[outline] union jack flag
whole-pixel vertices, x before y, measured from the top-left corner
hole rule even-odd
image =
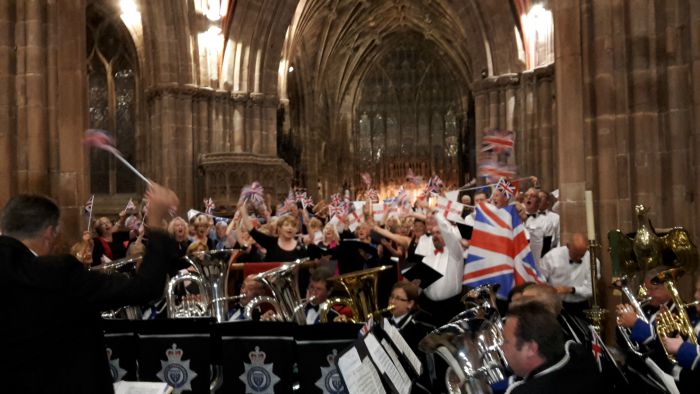
[[[204,199],[205,211],[206,214],[210,215],[212,214],[215,207],[215,205],[211,197],[207,198],[209,199]]]
[[[504,178],[500,178],[495,187],[498,190],[504,194],[508,199],[512,198],[515,194],[516,192],[516,188],[508,181]]]
[[[264,204],[264,199],[263,195],[264,193],[264,189],[258,181],[254,181],[251,185],[243,187],[241,193],[239,200],[239,204],[246,200],[251,201],[255,207]]]
[[[378,193],[375,189],[371,188],[369,188],[366,193],[367,198],[371,201],[376,203],[377,202],[379,201],[379,197]]]
[[[496,180],[501,177],[510,178],[514,177],[516,173],[516,167],[511,165],[503,164],[495,162],[484,162],[479,165],[478,171],[478,175],[481,176],[486,177],[489,182]]]
[[[515,206],[511,205],[500,209],[489,203],[483,202],[476,206],[475,222],[470,243],[469,252],[465,265],[463,283],[470,286],[476,286],[496,283],[501,284],[497,295],[505,299],[513,287],[528,281],[542,283],[542,278],[525,235],[525,231]]]
[[[340,193],[335,193],[330,196],[331,201],[331,205],[337,206],[341,205],[342,201],[342,199],[340,195]]]
[[[94,201],[94,193],[87,201],[85,204],[84,209],[84,214],[87,215],[91,215],[93,209]]]
[[[502,152],[508,153],[512,151],[514,144],[514,134],[512,131],[498,130],[492,130],[485,133],[485,135],[482,139],[482,152],[494,151],[497,155]]]
[[[128,211],[132,210],[136,210],[136,207],[132,199],[130,198],[124,210],[128,212]]]
[[[443,182],[437,175],[433,175],[428,181],[425,191],[431,193],[439,193],[443,186]]]
[[[401,186],[398,191],[396,196],[393,201],[396,205],[401,207],[410,203],[409,200],[409,196],[407,192],[404,188],[405,187]]]
[[[601,357],[603,352],[602,341],[601,339],[592,325],[588,325],[591,332],[592,337],[591,342],[591,349],[592,353],[597,365],[599,372],[603,372],[603,369]]]

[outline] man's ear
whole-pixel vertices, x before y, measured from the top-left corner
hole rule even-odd
[[[537,342],[534,341],[524,342],[524,346],[526,346],[527,356],[530,357],[539,357],[539,346]]]
[[[53,240],[55,232],[55,226],[49,225],[42,231],[41,235],[41,239],[44,240],[49,241],[49,242]]]

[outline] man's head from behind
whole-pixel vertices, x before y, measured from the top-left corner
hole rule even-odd
[[[58,234],[58,226],[60,215],[60,210],[54,201],[46,197],[37,195],[19,195],[12,198],[4,207],[0,221],[0,230],[3,234],[31,244],[30,248],[40,255],[44,255],[49,253]]]
[[[513,372],[520,377],[526,377],[534,370],[545,363],[557,361],[565,354],[564,343],[561,328],[552,312],[541,303],[533,301],[512,306],[508,312],[504,329],[504,341],[502,347],[505,356]]]

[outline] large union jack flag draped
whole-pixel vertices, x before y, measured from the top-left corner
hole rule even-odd
[[[469,251],[464,270],[464,278],[463,283],[470,286],[477,286],[487,284],[501,284],[498,293],[499,297],[505,298],[513,287],[528,281],[539,283],[543,280],[530,249],[521,220],[514,205],[500,209],[489,203],[483,202],[476,206],[476,214]]]

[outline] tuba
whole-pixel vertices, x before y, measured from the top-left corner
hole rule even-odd
[[[113,274],[118,273],[125,274],[131,277],[135,274],[138,266],[143,259],[142,255],[137,257],[125,258],[105,263],[89,268],[90,271],[97,271],[109,274]],[[105,319],[116,319],[141,320],[142,316],[142,312],[140,306],[131,306],[127,305],[114,310],[104,311],[101,313],[101,317]]]
[[[500,315],[495,307],[491,303],[495,296],[495,287],[487,285],[475,288],[467,294],[468,302],[472,307],[455,316],[449,323],[436,329],[420,341],[419,348],[427,353],[435,354],[441,358],[447,363],[448,367],[445,377],[445,382],[450,394],[480,394],[492,393],[490,385],[506,378],[505,372],[508,365],[501,348],[503,341],[503,330]]]
[[[244,314],[247,319],[251,319],[253,310],[262,304],[270,304],[274,308],[276,315],[272,320],[278,320],[290,322],[295,322],[300,325],[306,325],[306,319],[303,308],[305,303],[301,298],[299,293],[298,278],[298,272],[302,265],[308,264],[308,258],[303,259],[298,259],[293,262],[285,263],[275,268],[261,273],[256,276],[272,293],[272,297],[266,296],[261,296],[253,298],[244,308]]]
[[[334,288],[338,288],[337,283],[346,293],[348,297],[334,297],[327,300],[319,306],[319,318],[320,322],[324,323],[328,322],[328,314],[331,308],[336,305],[347,305],[352,311],[353,317],[349,320],[354,323],[368,321],[371,316],[375,316],[392,308],[380,310],[378,306],[377,294],[378,278],[379,273],[392,268],[389,266],[380,266],[359,271],[347,273],[330,279],[333,284]]]
[[[657,336],[661,339],[678,335],[695,345],[698,345],[698,341],[694,331],[694,328],[687,314],[686,308],[697,303],[695,302],[686,304],[679,295],[676,284],[678,278],[684,274],[684,270],[680,268],[673,268],[661,272],[651,279],[652,284],[659,284],[663,283],[671,295],[676,311],[676,313],[664,308],[657,314],[656,329]],[[675,363],[676,361],[675,356],[669,352],[665,345],[663,340],[660,341],[669,360]]]
[[[238,251],[234,249],[225,249],[223,250],[216,250],[197,252],[184,258],[193,269],[194,273],[179,274],[172,278],[168,284],[166,296],[167,300],[168,318],[175,318],[200,317],[209,316],[213,317],[219,322],[227,321],[228,302],[232,297],[227,297],[227,280],[230,269],[229,261]],[[194,283],[199,290],[197,296],[186,296],[178,303],[178,298],[175,294],[178,285],[187,281]]]

